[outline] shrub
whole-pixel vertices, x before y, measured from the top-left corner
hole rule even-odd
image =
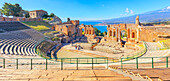
[[[60,39],[58,37],[54,37],[50,40],[54,41],[58,41]]]

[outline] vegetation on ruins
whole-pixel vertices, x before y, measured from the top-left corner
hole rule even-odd
[[[49,50],[51,48],[57,44],[54,42],[49,41],[45,40],[46,41],[41,42],[37,48],[37,52],[38,52],[43,55],[40,55],[47,58],[48,57],[47,53]]]
[[[124,29],[122,32],[121,30],[121,39],[124,39],[122,38],[127,37],[127,33]]]
[[[54,34],[58,33],[58,31],[52,31],[44,33],[44,35],[51,37],[53,37]]]
[[[104,36],[104,33],[103,33],[95,27],[94,28],[96,36]]]
[[[27,19],[29,16],[29,14],[27,10],[23,10],[21,6],[20,5],[16,3],[17,4],[6,3],[5,2],[3,6],[1,10],[0,8],[0,12],[4,15],[8,16],[21,17],[25,16]]]
[[[49,14],[51,15],[46,14],[42,16],[43,20],[45,20],[52,21],[53,19],[54,16],[55,18],[55,14],[53,13]]]
[[[57,41],[60,40],[58,37],[54,37],[50,39],[53,41]]]
[[[58,31],[49,31],[51,32],[46,32],[43,34],[47,36],[53,41],[59,41],[60,39],[56,36],[53,35],[59,33]]]
[[[52,20],[54,19],[50,17],[46,18],[43,18],[43,20],[53,21]]]
[[[159,25],[161,24],[170,25],[170,21],[166,21],[162,22],[158,22],[146,23],[142,23],[142,25],[146,26]]]
[[[38,31],[43,31],[50,30],[51,25],[44,21],[40,22],[39,22],[33,21],[35,22],[21,22],[28,26]]]

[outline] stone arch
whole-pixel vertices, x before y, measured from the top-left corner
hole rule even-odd
[[[123,41],[127,40],[128,34],[127,30],[123,29],[124,30],[120,30],[120,36],[121,40],[125,40]]]
[[[85,29],[83,28],[81,28],[80,34],[81,32],[83,36],[85,33]]]
[[[83,31],[84,29],[84,36],[86,33],[87,32],[85,27],[81,27],[78,29],[80,29],[79,33],[81,37],[83,34],[82,35]]]
[[[93,37],[94,39],[95,35],[94,36],[95,32],[94,29],[92,25],[83,25],[83,24],[79,27],[80,31],[81,32],[82,32],[82,28],[84,28],[85,33],[83,34],[87,37]],[[81,34],[80,32],[80,36],[83,36]]]

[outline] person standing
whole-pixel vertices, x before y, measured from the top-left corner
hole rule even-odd
[[[75,49],[77,49],[77,45],[75,45]]]

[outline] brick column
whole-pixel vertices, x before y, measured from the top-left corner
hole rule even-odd
[[[108,31],[107,36],[108,38],[110,33],[109,29],[108,28],[107,33]]]
[[[118,42],[120,42],[121,38],[121,33],[120,35],[121,32],[119,27],[118,29]]]
[[[116,34],[115,32],[116,42],[118,38],[118,31],[116,26]]]
[[[137,41],[139,41],[139,37],[140,39],[139,35],[140,37],[140,31],[139,30],[141,29],[137,28]]]
[[[112,28],[112,41],[113,39],[113,26]]]

